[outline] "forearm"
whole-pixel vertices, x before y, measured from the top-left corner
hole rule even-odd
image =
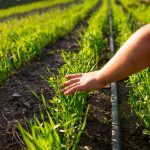
[[[87,91],[100,89],[104,87],[108,84],[122,79],[147,67],[150,66],[150,25],[147,25],[143,27],[130,37],[128,41],[124,44],[114,56],[101,70],[93,72],[86,73],[72,74],[66,76],[67,80],[69,80],[64,83],[64,88],[60,91],[62,92],[67,95],[67,94],[71,94],[76,92],[79,91]]]
[[[143,69],[149,66],[150,66],[150,24],[143,27],[133,34],[119,50],[114,56],[98,73],[98,79],[100,82],[101,83],[107,84],[112,82],[117,81],[129,76],[130,75],[142,70]]]

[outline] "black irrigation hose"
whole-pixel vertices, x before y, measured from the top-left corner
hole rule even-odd
[[[119,150],[121,149],[120,144],[120,129],[119,120],[118,105],[118,100],[117,87],[117,83],[115,82],[111,84],[111,90],[112,94],[111,99],[112,107],[111,111],[112,123],[112,150]],[[114,45],[113,34],[112,19],[112,12],[110,2],[110,0],[108,0],[109,17],[109,21],[110,33],[110,48],[113,55],[114,53]]]

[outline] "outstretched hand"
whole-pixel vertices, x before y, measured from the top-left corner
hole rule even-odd
[[[68,81],[64,83],[64,88],[61,90],[65,95],[74,93],[78,91],[87,91],[100,89],[106,86],[106,83],[111,83],[125,78],[129,76],[130,75],[142,70],[143,69],[150,66],[150,24],[148,24],[143,27],[133,34],[118,51],[113,57],[101,70],[93,72],[77,74],[70,74],[65,77],[69,80]]]
[[[101,84],[99,80],[98,73],[98,71],[94,71],[94,72],[85,73],[73,74],[66,75],[66,77],[68,81],[63,84],[64,88],[60,91],[66,95],[71,94],[72,94],[78,91],[84,91],[97,90],[102,88],[107,85],[103,84]]]

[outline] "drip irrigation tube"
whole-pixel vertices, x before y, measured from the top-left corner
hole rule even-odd
[[[111,84],[111,93],[112,91],[111,99],[112,107],[111,111],[112,123],[112,150],[118,150],[122,149],[120,147],[120,129],[119,120],[118,105],[118,100],[117,87],[117,83],[115,82]],[[109,21],[110,33],[110,47],[112,54],[116,53],[114,51],[114,43],[113,34],[112,19],[112,12],[110,2],[110,0],[108,0],[109,17]]]

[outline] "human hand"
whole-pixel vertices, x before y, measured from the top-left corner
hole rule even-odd
[[[102,88],[106,86],[107,85],[103,83],[100,83],[98,71],[94,71],[94,72],[85,73],[73,74],[66,75],[66,77],[68,81],[63,84],[64,88],[60,91],[66,95],[71,94],[72,94],[78,91],[84,91],[97,90]]]

